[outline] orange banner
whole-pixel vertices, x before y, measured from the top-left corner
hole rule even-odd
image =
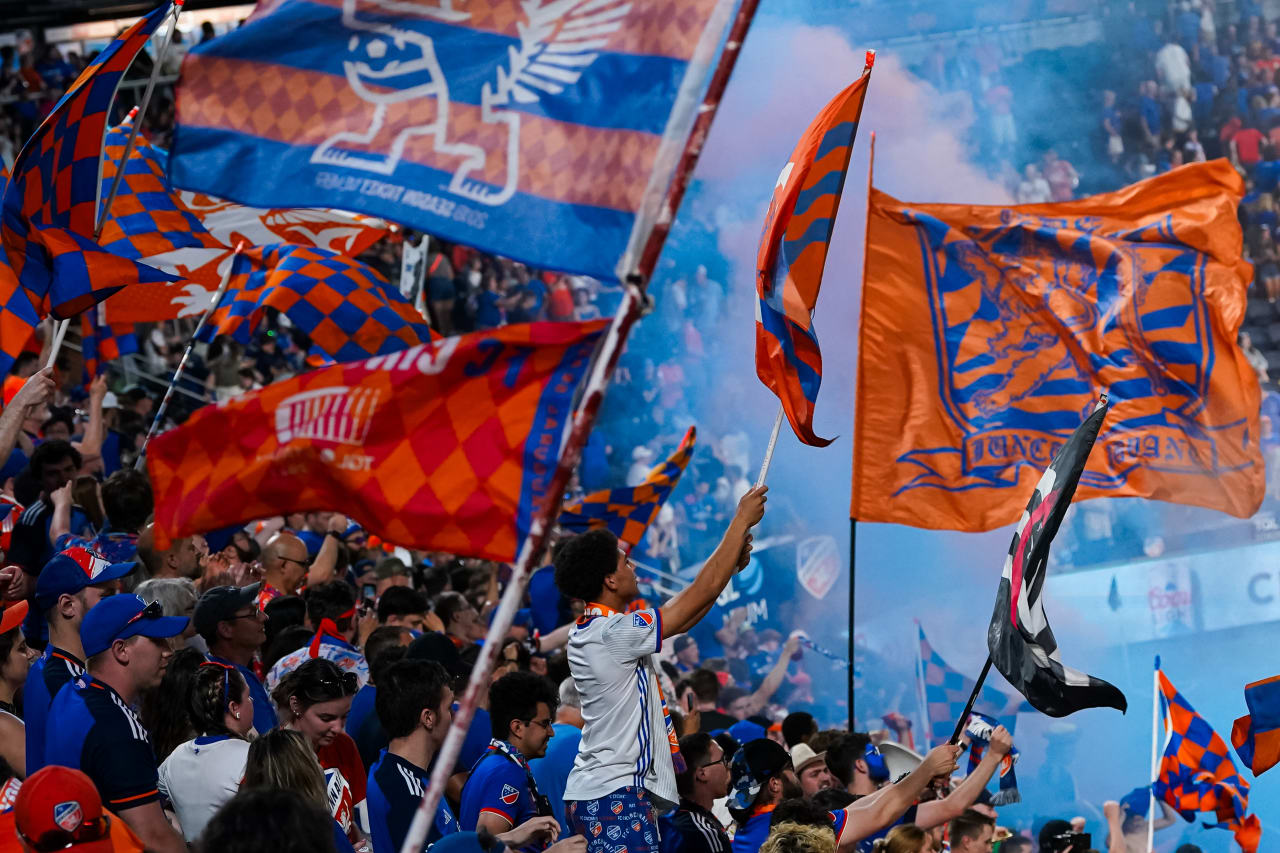
[[[332,365],[198,411],[185,424],[153,439],[146,457],[156,501],[155,540],[162,549],[172,539],[262,518],[312,510],[336,510],[355,519],[371,533],[398,545],[499,561],[513,561],[555,471],[574,395],[606,320],[579,323],[534,323],[445,339],[365,361]]]
[[[1011,207],[907,204],[873,189],[869,207],[867,261],[861,322],[851,517],[927,528],[981,531],[1016,522],[1041,472],[1055,452],[1091,411],[1099,393],[1108,393],[1114,405],[1077,490],[1077,498],[1140,496],[1213,508],[1245,518],[1258,509],[1265,486],[1258,440],[1259,380],[1236,344],[1252,270],[1242,256],[1242,234],[1235,213],[1244,185],[1226,160],[1187,166],[1115,192],[1066,203]]]

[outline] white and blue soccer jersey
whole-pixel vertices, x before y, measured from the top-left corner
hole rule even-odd
[[[564,794],[566,801],[598,799],[626,787],[647,789],[662,812],[678,802],[673,762],[665,724],[655,658],[662,645],[661,613],[656,609],[620,613],[593,603],[569,634],[568,661],[582,700],[584,726],[578,755],[569,776]]]

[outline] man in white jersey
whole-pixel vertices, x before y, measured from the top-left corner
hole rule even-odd
[[[658,813],[677,805],[675,774],[685,768],[658,680],[655,657],[664,639],[687,632],[708,612],[735,572],[747,565],[751,549],[751,528],[763,518],[766,488],[759,486],[744,494],[721,542],[692,583],[660,609],[627,610],[638,594],[635,566],[608,530],[593,530],[568,539],[557,548],[554,558],[556,584],[563,594],[586,602],[584,613],[570,633],[568,652],[570,669],[581,696],[584,725],[580,749],[565,789],[566,815],[572,832],[588,839],[588,853],[659,853]]]

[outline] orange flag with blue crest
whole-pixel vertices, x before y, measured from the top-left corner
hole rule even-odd
[[[818,437],[813,430],[814,409],[822,375],[821,355],[812,320],[833,229],[875,55],[868,50],[863,75],[829,102],[805,131],[779,177],[763,229],[757,260],[756,366],[759,379],[778,396],[794,432],[801,441],[812,446],[827,446],[832,440]]]
[[[1257,375],[1236,343],[1253,270],[1243,256],[1237,207],[1244,190],[1242,180],[1225,159],[1189,165],[1114,192],[1069,202],[1011,207],[905,203],[873,188],[870,200],[856,405],[852,518],[929,528],[981,531],[1016,522],[1043,469],[1105,391],[1112,403],[1108,427],[1080,477],[1076,499],[1138,496],[1217,509],[1242,518],[1254,514],[1264,496],[1265,478],[1259,443],[1260,390]]]

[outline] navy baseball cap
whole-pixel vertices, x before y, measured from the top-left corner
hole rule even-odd
[[[43,612],[54,605],[62,594],[75,594],[89,586],[121,578],[133,571],[137,565],[133,562],[123,563],[111,563],[98,552],[82,546],[74,546],[59,553],[47,563],[37,578],[35,596],[38,609]]]
[[[85,615],[81,627],[81,640],[86,659],[106,651],[114,641],[139,636],[154,638],[166,638],[180,635],[186,628],[190,620],[185,617],[163,617],[163,607],[158,601],[148,604],[135,594],[120,594],[103,599]]]

